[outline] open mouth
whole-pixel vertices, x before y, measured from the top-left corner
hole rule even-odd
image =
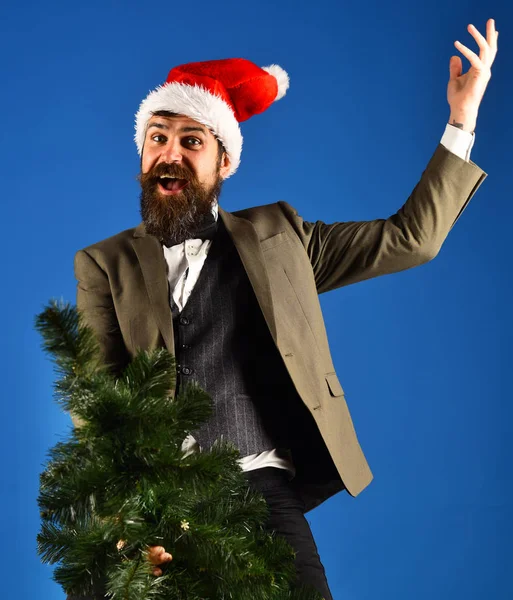
[[[188,185],[188,181],[185,179],[181,179],[174,177],[166,175],[162,175],[159,180],[159,186],[162,192],[169,193],[176,193],[182,190]]]

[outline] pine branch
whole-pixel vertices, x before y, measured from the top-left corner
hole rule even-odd
[[[140,550],[137,556],[134,560],[123,562],[110,571],[108,579],[107,592],[112,595],[112,600],[138,600],[142,599],[149,600],[156,600],[164,597],[163,593],[166,583],[166,577],[155,578],[152,574],[152,570],[148,562],[145,557],[146,550]]]

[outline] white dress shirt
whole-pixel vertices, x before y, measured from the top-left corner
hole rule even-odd
[[[180,244],[170,247],[163,246],[164,256],[168,266],[168,279],[170,293],[180,312],[186,303],[198,278],[213,240],[190,239]],[[264,467],[276,467],[288,470],[291,478],[295,475],[295,470],[290,454],[281,450],[274,449],[240,458],[239,463],[243,471],[248,471]],[[470,158],[470,153],[474,143],[475,135],[461,130],[448,123],[440,143],[459,157],[468,162]],[[185,457],[194,452],[201,451],[201,447],[190,434],[181,445]],[[218,207],[217,202],[211,209],[217,221],[218,215]]]

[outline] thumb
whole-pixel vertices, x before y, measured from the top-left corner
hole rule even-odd
[[[450,60],[449,68],[450,74],[450,80],[451,80],[455,79],[461,75],[462,69],[462,62],[460,57],[456,56],[452,56]]]

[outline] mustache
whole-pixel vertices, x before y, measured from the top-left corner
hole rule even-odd
[[[193,172],[185,166],[174,163],[160,163],[145,173],[141,173],[137,176],[141,184],[149,184],[157,183],[160,178],[165,175],[186,180],[190,182],[196,183],[196,178]]]

